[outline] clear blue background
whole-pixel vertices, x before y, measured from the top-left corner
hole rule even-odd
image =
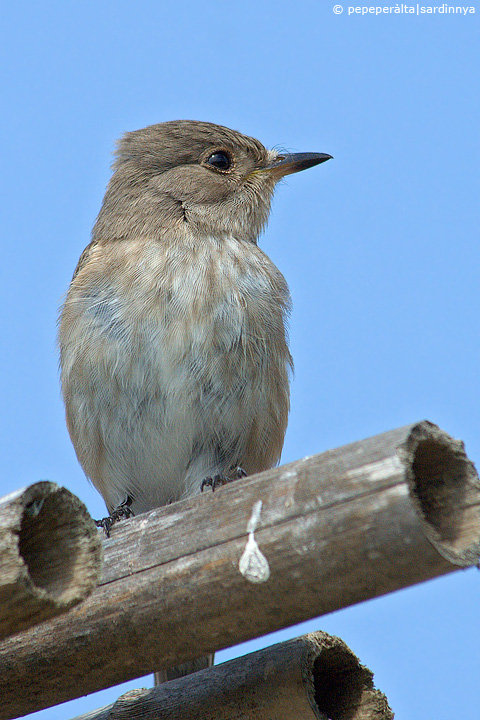
[[[114,141],[122,132],[169,119],[187,118],[214,121],[258,137],[265,145],[331,153],[335,160],[290,178],[278,189],[269,226],[260,244],[286,275],[294,298],[290,340],[296,365],[291,414],[283,460],[289,461],[427,417],[464,441],[471,459],[480,463],[479,404],[479,99],[478,90],[480,5],[474,15],[334,15],[332,2],[203,2],[49,1],[27,2],[3,3],[0,44],[3,232],[0,272],[3,348],[1,358],[1,494],[46,477],[66,486],[83,499],[94,517],[104,514],[103,501],[84,479],[66,432],[58,386],[55,329],[57,309],[79,255],[86,244],[107,183]],[[480,699],[479,575],[471,569],[339,612],[218,655],[218,660],[317,628],[341,636],[372,670],[400,720],[419,718],[478,720]],[[63,720],[115,700],[123,689],[150,684],[151,677],[42,712],[43,720]]]

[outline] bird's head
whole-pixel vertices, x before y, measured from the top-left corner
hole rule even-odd
[[[195,236],[236,237],[240,240],[255,241],[267,221],[272,197],[276,183],[287,174],[297,172],[330,159],[330,155],[319,153],[288,154],[266,149],[258,140],[221,126],[205,122],[181,120],[153,125],[124,135],[119,142],[114,169],[94,231],[98,239],[131,237],[148,234],[160,239],[166,235]]]

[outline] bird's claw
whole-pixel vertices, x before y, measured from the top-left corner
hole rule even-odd
[[[127,519],[135,515],[131,507],[133,499],[128,495],[122,503],[118,507],[114,509],[110,515],[100,520],[96,520],[95,523],[97,527],[102,528],[106,536],[110,538],[110,530],[115,523],[123,519]]]
[[[225,476],[217,474],[218,475],[208,477],[203,480],[201,484],[201,492],[203,492],[206,487],[211,487],[213,492],[216,487],[220,487],[228,483],[229,481]]]
[[[201,484],[200,489],[202,493],[206,487],[211,487],[213,493],[216,488],[227,484],[237,479],[242,479],[240,478],[246,477],[247,473],[239,465],[235,470],[235,474],[233,477],[229,477],[219,474],[204,478]]]

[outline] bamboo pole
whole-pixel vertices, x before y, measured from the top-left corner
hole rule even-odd
[[[396,430],[236,482],[220,490],[171,505],[118,524],[104,543],[106,559],[101,583],[80,608],[0,644],[0,718],[15,717],[170,666],[337,609],[477,563],[480,545],[480,487],[475,468],[465,455],[463,445],[427,421]]]
[[[66,611],[89,595],[98,581],[101,567],[102,548],[94,522],[88,514],[84,505],[67,490],[44,480],[0,499],[0,637],[4,638]]]
[[[75,720],[177,720],[267,720],[314,720],[320,718],[332,718],[354,720],[392,720],[393,714],[384,695],[374,688],[372,671],[363,666],[342,640],[322,632],[315,632],[259,651],[150,689],[130,691],[122,696],[112,705],[76,718]]]

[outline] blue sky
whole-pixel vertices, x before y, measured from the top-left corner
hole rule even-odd
[[[288,179],[276,192],[271,219],[261,245],[287,277],[294,301],[290,335],[296,370],[292,390],[292,407],[283,460],[290,461],[427,417],[464,442],[471,460],[480,464],[479,300],[479,97],[478,88],[480,4],[471,15],[354,14],[333,14],[333,3],[184,2],[36,2],[3,3],[0,34],[3,232],[0,286],[5,344],[1,357],[1,494],[41,479],[50,479],[76,492],[96,518],[104,513],[103,501],[85,479],[66,433],[58,383],[55,338],[57,308],[98,211],[108,177],[114,141],[123,132],[170,119],[187,118],[218,122],[259,138],[266,146],[329,153],[336,159]],[[372,671],[400,720],[415,717],[479,719],[480,683],[479,575],[471,569],[344,610],[218,655],[220,660],[317,628],[342,637]],[[115,700],[123,689],[149,684],[149,678],[41,712],[42,720],[64,720]]]

